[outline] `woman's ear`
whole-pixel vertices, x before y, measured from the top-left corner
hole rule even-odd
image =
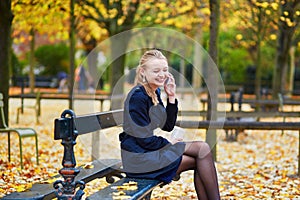
[[[140,70],[140,74],[143,78],[145,75],[145,71],[142,67]]]

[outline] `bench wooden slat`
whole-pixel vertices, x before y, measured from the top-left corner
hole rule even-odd
[[[279,100],[265,99],[259,99],[261,100],[253,99],[243,99],[242,102],[244,104],[252,104],[267,105],[265,104],[272,105],[278,105],[280,104]],[[299,100],[287,99],[283,99],[284,103],[284,105],[300,105],[300,101]],[[218,102],[221,103],[230,103],[230,99],[228,98],[218,98]],[[206,104],[208,100],[205,98],[201,98],[200,101],[201,103]]]
[[[103,129],[121,125],[123,121],[123,110],[114,110],[116,111],[111,111],[107,112],[97,113],[89,115],[84,115],[78,116],[74,119],[75,121],[75,125],[79,135],[97,131]]]
[[[93,194],[88,197],[87,196],[87,200],[112,200],[113,198],[113,194],[114,192],[118,192],[119,191],[113,187],[124,185],[122,184],[127,183],[131,181],[137,182],[138,188],[137,190],[123,190],[126,194],[126,196],[130,196],[131,197],[127,199],[141,199],[148,195],[150,193],[151,193],[154,188],[162,184],[163,183],[157,180],[143,179],[123,178],[116,182]]]
[[[112,172],[120,170],[122,164],[121,160],[117,159],[102,159],[100,160],[96,160],[92,162],[93,167],[89,169],[87,169],[80,167],[80,173],[76,176],[75,181],[78,180],[82,180],[86,183],[87,183],[97,178],[101,178]]]
[[[209,128],[222,129],[236,129],[267,130],[283,130],[281,129],[288,130],[297,130],[299,131],[300,122],[253,122],[233,121],[194,121],[178,120],[176,123],[177,126],[184,128],[201,128],[205,129]]]
[[[260,118],[267,117],[300,117],[300,112],[282,112],[278,111],[272,112],[256,112],[258,111],[252,112],[239,111],[235,111],[233,112],[218,112],[217,115],[219,117],[246,117],[244,118],[251,117],[256,117]],[[206,117],[207,115],[207,111],[197,111],[183,110],[178,112],[178,116],[193,116],[198,117],[196,116]]]
[[[86,183],[90,182],[90,181],[95,179],[104,177],[109,174],[120,169],[121,165],[121,160],[117,159],[104,159],[102,160],[96,160],[92,162],[92,168],[88,169],[84,169],[83,167],[79,167],[80,169],[80,173],[76,176],[75,180],[82,180]],[[38,183],[34,184],[33,184],[31,188],[26,191],[22,192],[15,192],[3,197],[2,199],[5,200],[13,200],[11,199],[18,200],[48,200],[55,198],[55,190],[53,187],[53,183],[46,183],[44,184]]]

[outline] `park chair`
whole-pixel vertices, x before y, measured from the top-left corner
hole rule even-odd
[[[26,137],[33,137],[35,138],[36,154],[36,163],[39,164],[38,151],[38,139],[37,134],[35,130],[31,128],[10,128],[7,126],[4,114],[4,108],[3,95],[4,94],[0,93],[0,115],[2,122],[3,127],[0,128],[0,133],[7,133],[8,135],[8,158],[9,162],[11,161],[10,154],[10,133],[13,132],[17,133],[19,138],[19,143],[20,157],[20,161],[21,167],[23,170],[23,165],[22,146],[22,139]]]
[[[36,94],[36,101],[34,105],[27,105],[25,106],[23,105],[17,108],[17,116],[16,121],[17,125],[19,122],[19,118],[20,112],[21,114],[24,108],[33,109],[35,111],[36,121],[37,125],[39,122],[39,117],[41,112],[40,111],[40,100],[41,92],[38,90]]]

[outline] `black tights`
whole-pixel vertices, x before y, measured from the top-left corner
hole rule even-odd
[[[219,189],[216,171],[213,158],[210,149],[209,145],[204,142],[197,141],[193,142],[186,142],[186,146],[181,163],[178,169],[177,174],[179,174],[184,171],[190,170],[194,170],[194,183],[196,192],[199,199],[208,200],[219,200],[220,198]]]

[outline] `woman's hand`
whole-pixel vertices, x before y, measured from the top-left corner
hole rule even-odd
[[[164,89],[169,99],[170,104],[171,103],[175,103],[176,95],[176,87],[175,80],[172,74],[170,73],[168,73],[166,82],[164,86]]]

